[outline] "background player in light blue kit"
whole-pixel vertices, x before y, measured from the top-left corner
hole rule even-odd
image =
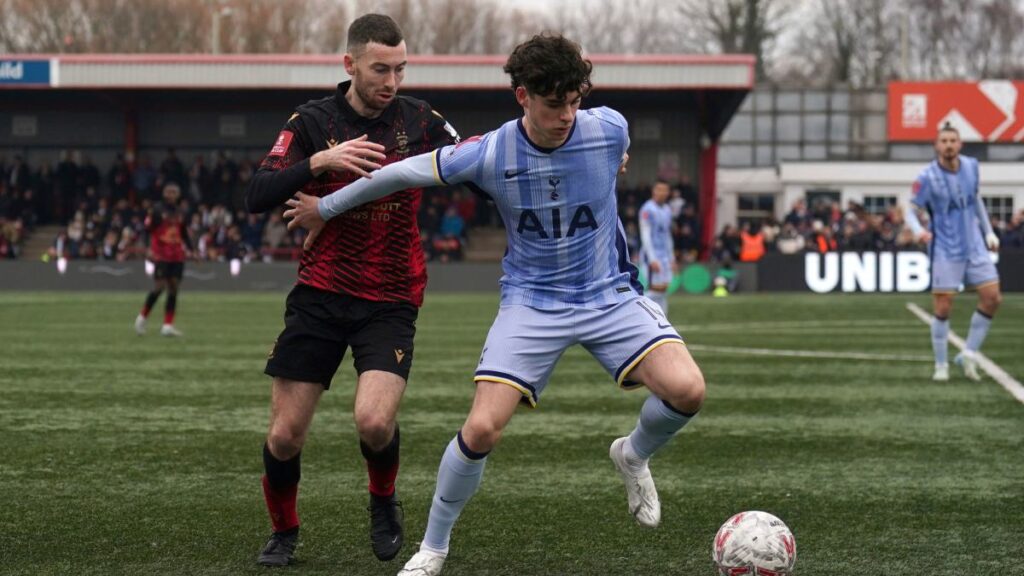
[[[487,456],[497,443],[520,401],[535,406],[558,359],[571,344],[582,344],[623,388],[645,385],[650,392],[633,432],[612,442],[610,456],[626,485],[629,509],[640,525],[653,528],[660,522],[660,503],[648,465],[649,458],[697,414],[706,393],[703,376],[678,334],[655,303],[643,296],[636,268],[630,264],[622,225],[617,216],[615,180],[627,157],[628,125],[619,113],[606,107],[579,111],[581,100],[589,91],[591,66],[576,44],[558,36],[537,36],[515,48],[505,66],[524,116],[482,136],[395,163],[324,198],[299,195],[286,215],[315,235],[325,220],[370,200],[409,186],[466,183],[477,187],[493,198],[506,224],[509,249],[503,261],[500,308],[486,340],[475,377],[477,387],[473,406],[460,432],[449,442],[441,461],[426,532],[419,552],[407,563],[400,575],[432,576],[440,573],[448,552],[450,534],[455,521],[480,484]]]
[[[948,381],[947,344],[953,297],[961,285],[978,292],[978,306],[971,319],[965,350],[954,359],[962,367],[965,375],[972,380],[981,380],[977,368],[977,356],[1002,299],[998,273],[987,251],[998,252],[999,243],[979,194],[979,171],[977,159],[959,154],[962,144],[958,131],[948,124],[940,130],[935,143],[937,157],[918,176],[913,187],[912,205],[906,211],[906,220],[919,240],[928,244],[932,263],[933,320],[931,330],[935,362],[934,381]],[[916,215],[916,209],[926,210],[929,216],[929,228],[925,229]]]
[[[658,180],[652,187],[651,198],[644,203],[639,212],[639,224],[641,243],[640,261],[648,281],[647,296],[659,305],[667,318],[668,316],[667,291],[675,270],[675,262],[671,229],[672,223],[672,211],[667,202],[670,194],[670,188],[667,182]]]

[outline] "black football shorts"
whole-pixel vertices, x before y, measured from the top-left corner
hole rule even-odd
[[[176,279],[180,281],[183,276],[184,262],[154,262],[154,279],[157,280]]]
[[[286,300],[285,326],[269,355],[265,370],[267,375],[298,381],[319,383],[327,390],[348,347],[352,348],[355,368],[358,374],[371,370],[379,370],[395,374],[407,380],[413,360],[413,344],[418,308],[410,303],[398,302],[377,302],[297,284]]]

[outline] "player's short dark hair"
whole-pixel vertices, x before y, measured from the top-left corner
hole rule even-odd
[[[390,16],[379,14],[366,14],[353,21],[348,30],[347,49],[349,53],[357,51],[369,43],[377,43],[392,47],[398,46],[404,40],[402,30]]]
[[[954,127],[951,123],[947,122],[939,129],[939,135],[943,132],[951,132],[955,133],[959,138],[959,133],[958,129]]]
[[[510,55],[503,70],[510,75],[513,89],[522,86],[530,93],[544,96],[553,95],[559,99],[564,98],[569,91],[579,91],[583,97],[589,92],[592,86],[590,78],[592,63],[587,59],[583,58],[580,46],[560,35],[540,34],[517,46]]]

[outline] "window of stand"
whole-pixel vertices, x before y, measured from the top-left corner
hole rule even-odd
[[[1011,221],[1013,214],[1013,196],[982,196],[982,200],[991,218],[996,218],[1001,221],[1007,223]]]
[[[885,215],[888,209],[896,205],[897,201],[896,196],[865,196],[863,200],[863,207],[867,213],[875,215]]]

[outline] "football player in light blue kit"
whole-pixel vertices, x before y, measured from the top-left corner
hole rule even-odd
[[[641,243],[640,261],[648,281],[647,296],[659,305],[664,314],[668,317],[667,291],[675,270],[675,262],[671,230],[672,220],[672,209],[667,203],[670,192],[669,183],[658,180],[651,189],[651,198],[644,203],[639,212],[639,224]]]
[[[979,175],[978,162],[975,158],[959,155],[962,145],[958,130],[947,124],[939,132],[935,144],[937,156],[919,175],[914,184],[910,207],[906,211],[906,220],[919,240],[928,244],[932,265],[933,318],[931,332],[935,363],[934,381],[948,381],[947,343],[953,299],[961,284],[978,292],[978,306],[971,319],[965,350],[954,359],[969,379],[980,380],[977,365],[977,356],[1002,299],[998,274],[988,251],[998,252],[1000,239],[994,234],[987,212],[979,195]],[[923,228],[915,209],[927,211],[930,220],[929,229]]]
[[[660,522],[660,502],[647,464],[650,457],[696,415],[705,397],[704,377],[677,333],[654,302],[643,296],[636,268],[630,264],[622,225],[617,216],[615,181],[627,158],[628,128],[625,119],[611,108],[578,109],[590,86],[591,63],[582,57],[579,46],[560,36],[537,36],[515,48],[505,66],[524,116],[484,135],[392,164],[320,200],[304,195],[290,202],[290,226],[303,225],[315,237],[325,220],[370,200],[412,186],[465,183],[479,188],[493,198],[506,224],[509,248],[503,262],[500,308],[486,340],[475,377],[477,385],[473,406],[461,430],[450,442],[441,460],[426,533],[419,550],[399,574],[405,576],[439,575],[447,555],[452,526],[480,484],[487,457],[521,402],[536,405],[561,354],[574,343],[583,345],[623,388],[646,386],[650,391],[633,432],[612,442],[609,454],[626,487],[629,510],[640,525],[653,528]]]

